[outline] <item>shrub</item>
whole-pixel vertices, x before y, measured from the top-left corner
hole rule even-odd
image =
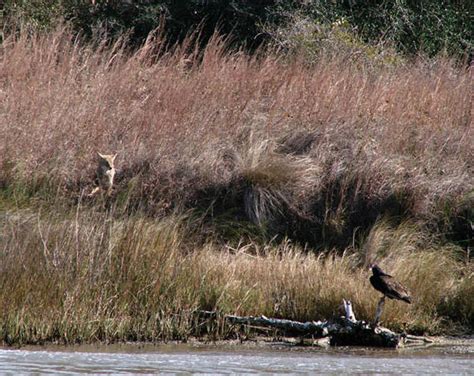
[[[301,1],[261,0],[257,1],[235,0],[205,1],[191,0],[141,0],[137,1],[117,0],[63,0],[43,1],[5,0],[6,19],[15,18],[35,29],[53,29],[61,19],[70,21],[77,32],[91,36],[104,35],[116,37],[126,34],[133,46],[140,46],[154,29],[161,28],[171,43],[182,40],[188,35],[199,29],[201,41],[205,44],[217,29],[223,34],[232,36],[236,44],[254,49],[272,38],[287,46],[295,43],[295,37],[300,40],[300,47],[309,41],[309,53],[314,52],[316,43],[330,44],[334,40],[339,46],[360,47],[371,55],[377,55],[387,46],[409,55],[421,53],[433,56],[441,53],[469,60],[473,50],[473,31],[470,20],[470,4],[469,0],[403,1],[331,1],[327,0]],[[344,26],[344,30],[338,28],[333,31],[334,25]],[[317,33],[306,34],[314,27]]]
[[[70,21],[78,32],[91,36],[105,33],[109,36],[115,37],[126,34],[132,43],[136,46],[141,44],[153,30],[165,25],[165,34],[171,43],[181,40],[194,31],[199,30],[202,42],[208,41],[217,28],[224,34],[233,34],[235,39],[241,44],[255,47],[262,42],[258,27],[259,23],[265,16],[265,8],[275,2],[271,0],[249,1],[234,1],[160,0],[156,1],[142,0],[137,1],[117,0],[110,1],[98,0],[83,1],[79,0],[59,0],[49,1],[37,0],[33,1],[7,0],[5,4],[6,13],[11,17],[19,18],[23,22],[39,29],[52,29],[60,19]]]
[[[295,28],[291,34],[299,35],[307,40],[312,38],[297,28],[305,22],[311,28],[318,28],[317,34],[325,38],[331,25],[346,24],[356,37],[350,36],[345,38],[356,39],[360,38],[371,46],[391,46],[406,54],[415,54],[420,53],[434,56],[441,53],[469,60],[473,50],[473,31],[470,20],[470,2],[465,0],[457,1],[442,0],[430,1],[413,1],[409,0],[399,1],[341,1],[318,0],[306,2],[295,1],[287,2],[279,2],[274,15],[277,27],[275,31],[271,33],[277,40],[281,39],[281,33],[288,36],[288,29]]]

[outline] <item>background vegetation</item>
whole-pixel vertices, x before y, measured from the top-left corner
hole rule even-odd
[[[325,319],[337,314],[342,298],[353,300],[357,317],[371,320],[379,295],[369,287],[367,265],[375,260],[413,290],[414,304],[387,303],[382,324],[394,329],[420,333],[464,333],[474,328],[474,272],[472,263],[474,198],[472,102],[472,69],[447,57],[409,59],[390,47],[370,44],[343,18],[321,27],[303,17],[301,23],[266,24],[266,36],[277,44],[250,53],[228,47],[232,42],[218,34],[180,34],[181,43],[170,45],[172,28],[149,36],[145,43],[130,50],[130,38],[108,39],[101,30],[93,40],[77,35],[77,22],[53,27],[54,22],[8,29],[0,49],[0,270],[1,338],[8,344],[59,342],[180,339],[196,336],[227,338],[236,335],[237,329],[198,319],[199,308],[239,314],[262,314],[300,320]],[[112,196],[87,197],[94,187],[97,152],[118,153],[116,185]],[[43,9],[16,2],[21,12]],[[93,7],[107,7],[116,3],[97,3]],[[64,15],[63,2],[57,15]]]
[[[143,42],[151,31],[163,25],[166,36],[172,42],[181,40],[191,31],[199,28],[204,43],[211,37],[217,27],[222,34],[232,34],[234,43],[252,48],[272,40],[281,40],[283,34],[285,39],[290,36],[281,30],[293,29],[290,37],[298,34],[306,40],[319,39],[327,33],[327,28],[339,24],[345,25],[347,34],[372,46],[390,46],[401,52],[408,54],[422,53],[432,56],[443,53],[466,60],[472,58],[474,31],[472,24],[472,6],[469,0],[375,1],[348,0],[340,1],[324,0],[302,1],[260,0],[256,1],[238,0],[140,0],[136,1],[122,0],[63,0],[43,1],[5,0],[6,19],[14,18],[34,29],[53,30],[60,20],[72,21],[75,30],[90,36],[106,31],[108,35],[116,36],[127,32],[132,43],[138,45]],[[313,25],[311,33],[301,35],[300,23]]]

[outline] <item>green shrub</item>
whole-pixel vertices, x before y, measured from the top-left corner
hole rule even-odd
[[[108,35],[115,36],[127,33],[133,43],[141,44],[153,30],[165,24],[165,32],[169,40],[173,42],[181,40],[192,31],[199,29],[202,40],[207,41],[214,33],[217,28],[224,34],[233,34],[236,40],[243,44],[257,46],[262,39],[259,35],[259,24],[264,16],[266,7],[274,3],[274,0],[246,1],[235,1],[227,0],[219,1],[159,0],[155,1],[143,0],[134,1],[120,0],[105,1],[101,0],[90,1],[72,0],[55,0],[51,1],[39,0],[30,1],[8,0],[5,4],[8,16],[19,18],[22,22],[40,29],[48,29],[62,18],[72,22],[76,29],[87,35],[94,35],[98,30],[105,31]]]
[[[284,19],[289,20],[297,14],[318,24],[330,25],[342,19],[366,42],[372,44],[391,44],[399,51],[405,53],[422,53],[432,56],[443,53],[460,57],[466,57],[472,53],[474,32],[470,18],[471,10],[469,0],[426,0],[374,1],[350,0],[343,1],[315,0],[307,2],[296,1],[286,2],[280,1],[275,10],[274,17],[278,26],[285,25]]]
[[[470,17],[469,0],[430,0],[370,1],[355,0],[333,1],[326,0],[302,1],[263,0],[256,1],[236,0],[140,0],[136,1],[122,0],[51,0],[5,0],[5,12],[8,18],[20,19],[22,23],[38,29],[49,29],[62,19],[72,22],[76,30],[90,36],[104,30],[110,37],[127,33],[132,43],[141,44],[152,30],[164,25],[164,31],[170,42],[180,41],[191,32],[199,29],[202,42],[206,42],[217,29],[223,34],[232,36],[237,44],[254,48],[271,39],[281,39],[280,31],[288,28],[291,23],[296,29],[299,25],[294,23],[295,17],[304,20],[308,20],[324,29],[342,22],[351,30],[351,39],[360,40],[371,45],[391,45],[401,52],[411,54],[421,52],[432,56],[441,53],[466,58],[473,50],[473,29]]]

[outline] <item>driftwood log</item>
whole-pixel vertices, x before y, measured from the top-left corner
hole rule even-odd
[[[353,311],[351,302],[343,300],[345,315],[332,321],[322,321],[300,322],[291,320],[271,318],[264,316],[247,316],[225,315],[222,318],[227,322],[233,324],[249,325],[257,327],[269,327],[281,330],[287,335],[293,335],[305,337],[310,337],[314,339],[329,338],[329,344],[332,346],[366,346],[396,348],[404,345],[408,343],[426,343],[431,341],[423,337],[409,336],[402,334],[397,334],[385,328],[370,324],[361,320],[356,320],[355,315]],[[217,312],[207,311],[199,311],[200,315],[207,318],[212,318],[217,316]]]

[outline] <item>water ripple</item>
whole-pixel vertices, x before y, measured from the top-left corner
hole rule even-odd
[[[474,367],[474,357],[469,353],[461,356],[456,354],[431,356],[426,356],[422,354],[365,356],[356,354],[347,354],[323,352],[307,352],[303,353],[271,351],[203,351],[173,352],[127,353],[49,351],[37,351],[0,349],[0,374],[7,374],[134,374],[279,374],[318,373],[338,375],[343,374],[444,374],[471,374]]]

